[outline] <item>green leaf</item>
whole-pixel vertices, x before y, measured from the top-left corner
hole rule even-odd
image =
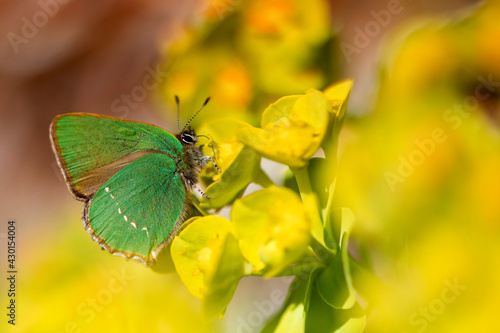
[[[357,303],[351,309],[336,309],[329,306],[319,294],[316,288],[312,288],[310,298],[310,303],[308,311],[305,317],[305,332],[310,333],[362,333],[366,324],[366,317],[364,311],[361,306]]]
[[[217,209],[230,204],[241,195],[247,186],[252,182],[260,182],[268,176],[262,175],[264,173],[260,168],[260,156],[254,151],[247,147],[243,147],[236,158],[222,174],[219,180],[214,182],[208,186],[205,192],[209,199],[201,197],[201,208],[206,209],[214,208]]]
[[[224,314],[227,307],[233,296],[239,281],[244,275],[244,259],[239,250],[238,242],[232,234],[228,234],[225,241],[222,252],[213,276],[212,276],[208,285],[208,292],[205,297],[203,305],[203,311],[204,317],[207,321],[211,321]]]
[[[311,293],[314,288],[314,282],[315,278],[321,269],[316,267],[306,278],[296,277],[290,287],[288,296],[281,311],[272,319],[265,326],[261,333],[305,333],[305,326],[306,314],[309,308],[309,301]]]
[[[341,221],[339,245],[340,251],[335,257],[328,267],[322,272],[317,281],[317,286],[319,293],[325,302],[336,309],[347,309],[352,307],[356,302],[356,292],[353,286],[349,263],[348,246],[349,235],[352,229],[354,221],[354,214],[347,208],[334,210],[335,217],[331,221]],[[335,230],[330,230],[331,235],[335,234]],[[334,228],[327,226],[326,230]]]
[[[294,174],[291,169],[287,169],[287,170],[284,175],[283,186],[294,191],[295,192],[300,195],[300,194],[297,182]]]

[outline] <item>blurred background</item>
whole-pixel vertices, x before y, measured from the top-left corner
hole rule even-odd
[[[0,2],[0,176],[1,182],[0,203],[1,331],[38,332],[257,332],[278,306],[262,309],[274,289],[285,291],[290,280],[246,278],[240,284],[223,320],[207,324],[200,317],[200,302],[190,295],[176,275],[165,275],[101,251],[84,230],[80,218],[82,203],[71,198],[51,151],[48,130],[54,115],[70,112],[91,112],[155,124],[176,132],[174,94],[181,97],[181,124],[197,109],[208,95],[213,99],[194,124],[218,117],[235,117],[257,125],[264,107],[284,95],[301,93],[310,88],[321,89],[338,80],[354,78],[346,123],[342,133],[336,205],[350,207],[357,217],[350,253],[374,271],[380,282],[359,280],[358,286],[367,315],[367,332],[500,332],[497,301],[500,296],[500,58],[500,1],[470,1],[390,0],[384,1],[268,0],[114,1],[25,0]],[[14,330],[6,322],[7,220],[17,221],[17,321]]]

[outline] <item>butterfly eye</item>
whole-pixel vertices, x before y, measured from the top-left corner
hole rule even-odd
[[[192,144],[196,143],[197,139],[196,135],[195,135],[188,133],[184,132],[183,134],[182,132],[181,138],[183,142],[184,143],[188,145],[192,145]]]

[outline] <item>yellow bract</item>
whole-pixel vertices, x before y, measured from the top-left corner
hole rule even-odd
[[[238,131],[238,138],[244,143],[266,158],[288,165],[294,169],[306,165],[307,161],[313,156],[320,146],[328,126],[329,112],[332,108],[331,104],[321,92],[311,89],[304,95],[285,96],[269,106],[263,113],[261,129],[250,127],[243,128]]]
[[[243,148],[243,144],[238,139],[236,133],[239,128],[251,127],[251,125],[242,121],[234,119],[220,119],[203,124],[197,132],[201,134],[209,132],[214,142],[216,155],[216,161],[219,168],[223,171],[227,170],[234,161]],[[209,149],[206,153],[210,154]]]
[[[201,207],[208,209],[213,208],[218,209],[233,202],[235,198],[239,197],[249,183],[254,182],[266,187],[267,178],[260,168],[260,157],[256,152],[249,148],[244,146],[237,138],[236,133],[239,129],[252,127],[245,122],[232,119],[220,119],[209,123],[202,128],[200,133],[213,133],[213,145],[215,153],[215,160],[222,172],[221,174],[214,169],[206,174],[215,181],[206,188],[205,193],[210,199],[203,197],[201,200]],[[207,149],[205,153],[211,155],[214,153]]]
[[[327,99],[331,102],[332,106],[332,112],[342,117],[345,115],[338,113],[342,110],[342,106],[347,103],[353,84],[353,79],[348,79],[336,83],[331,85],[324,90],[324,94]]]
[[[273,186],[245,197],[235,202],[231,214],[232,219],[242,254],[254,267],[254,271],[266,270],[266,276],[272,276],[279,272],[288,265],[294,262],[304,254],[309,244],[310,236],[311,214],[307,211],[308,207],[303,204],[296,193],[288,189]]]
[[[200,299],[204,299],[210,280],[218,266],[218,263],[225,240],[230,228],[230,224],[228,220],[222,217],[211,215],[200,218],[196,218],[172,241],[171,251],[172,257],[177,271],[181,279],[191,293],[196,297]]]

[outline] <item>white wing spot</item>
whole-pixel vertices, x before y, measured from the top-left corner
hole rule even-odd
[[[110,190],[109,187],[106,187],[105,190],[107,192],[111,191]]]
[[[118,208],[118,213],[121,214],[122,214],[121,210],[122,209]]]
[[[124,215],[124,220],[127,221],[128,221],[128,219],[126,215]]]
[[[137,228],[137,226],[135,222],[131,222],[130,224],[135,228]]]
[[[149,237],[149,233],[147,227],[144,227],[140,230],[145,230],[147,234],[148,238]]]

